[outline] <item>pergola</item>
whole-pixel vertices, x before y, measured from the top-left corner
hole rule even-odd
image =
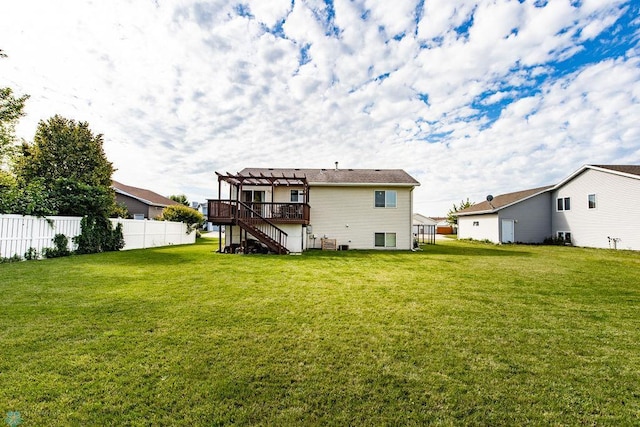
[[[283,173],[266,175],[262,173],[258,175],[250,173],[243,175],[238,173],[234,174],[227,173],[223,174],[216,172],[219,184],[218,193],[220,195],[223,181],[238,189],[236,197],[239,201],[243,186],[271,186],[273,191],[274,187],[283,186],[303,186],[304,203],[308,203],[309,185],[306,176],[297,176],[295,173],[289,177]],[[272,202],[274,192],[271,192]]]

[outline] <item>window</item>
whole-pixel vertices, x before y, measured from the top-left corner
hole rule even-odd
[[[571,232],[567,232],[559,231],[557,234],[558,239],[567,243],[571,243]]]
[[[569,196],[564,198],[558,198],[557,201],[557,211],[566,211],[570,210],[570,200]]]
[[[291,190],[290,193],[290,201],[295,203],[300,202],[300,203],[304,201],[304,194],[302,190]]]
[[[375,233],[374,239],[374,243],[375,247],[396,247],[396,233]]]
[[[588,197],[588,208],[591,209],[595,209],[596,207],[596,195],[594,194],[589,194]]]
[[[395,208],[397,204],[397,192],[388,190],[376,190],[374,193],[375,203],[375,207],[386,208]]]

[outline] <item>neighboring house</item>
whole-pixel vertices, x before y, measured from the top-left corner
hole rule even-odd
[[[468,208],[457,212],[458,220],[458,238],[469,238],[479,240],[487,240],[497,243],[511,243],[515,242],[528,243],[540,243],[546,238],[551,236],[551,204],[550,191],[554,186],[546,186],[497,196],[490,200],[475,204]]]
[[[414,238],[420,243],[435,243],[435,239],[437,222],[433,218],[427,217],[423,215],[418,213],[413,213],[413,230]]]
[[[503,242],[541,243],[546,237],[556,237],[576,246],[640,250],[640,165],[585,165],[556,185],[501,195],[458,212],[458,237]]]
[[[219,184],[218,194],[222,194],[222,184],[228,185],[230,197],[225,200],[209,200],[208,219],[212,224],[225,226],[225,247],[232,250],[250,239],[258,240],[272,251],[279,253],[300,252],[310,248],[368,249],[394,249],[411,250],[413,245],[412,230],[413,188],[420,184],[403,170],[359,169],[338,169],[336,164],[336,169],[295,169],[247,168],[234,175],[217,173]]]
[[[196,202],[192,202],[191,207],[201,213],[205,219],[208,218],[208,204],[206,203]],[[210,232],[213,231],[218,231],[218,227],[213,225],[211,222],[208,221],[204,224],[203,229]]]
[[[153,219],[161,215],[163,210],[166,206],[180,204],[172,200],[149,190],[125,185],[116,181],[112,181],[112,187],[116,194],[116,202],[124,204],[132,217],[136,219]]]
[[[436,221],[436,230],[437,234],[447,234],[447,235],[456,233],[455,232],[454,227],[448,222],[447,217],[431,217],[432,220]]]

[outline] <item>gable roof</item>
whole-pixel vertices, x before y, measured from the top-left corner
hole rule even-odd
[[[496,196],[495,196],[491,202],[485,200],[481,203],[475,204],[468,208],[457,212],[456,215],[461,216],[476,214],[480,214],[493,213],[510,206],[543,193],[549,191],[555,187],[554,185],[550,185]]]
[[[605,169],[631,175],[636,175],[640,178],[640,165],[586,165],[594,168],[598,168]]]
[[[640,165],[585,165],[557,184],[505,194],[497,196],[490,202],[484,201],[456,213],[456,215],[461,216],[476,214],[480,214],[493,213],[510,206],[547,191],[558,188],[570,181],[583,172],[588,169],[596,170],[636,179],[640,179]]]
[[[584,165],[555,186],[557,188],[567,183],[588,169],[604,172],[635,179],[640,179],[640,165]]]
[[[417,213],[413,213],[412,218],[413,225],[436,225],[437,221],[432,218],[424,216],[424,215]]]
[[[165,207],[169,205],[179,204],[172,200],[152,191],[123,184],[112,179],[112,187],[116,193],[131,197],[147,205],[154,206]]]
[[[258,176],[262,174],[268,176],[305,176],[309,185],[378,185],[401,186],[419,186],[420,183],[403,170],[399,169],[302,169],[280,168],[246,168],[239,172],[240,175],[248,175],[250,174]]]

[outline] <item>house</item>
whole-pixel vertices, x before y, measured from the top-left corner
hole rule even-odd
[[[431,217],[432,220],[436,221],[436,230],[437,234],[446,234],[446,235],[455,233],[454,226],[448,222],[448,218],[446,217]]]
[[[438,222],[431,218],[418,213],[413,213],[413,230],[414,238],[420,243],[427,243],[431,244],[435,243],[436,227],[437,223]]]
[[[510,243],[516,242],[527,243],[540,243],[551,234],[551,203],[550,192],[553,185],[500,195],[493,198],[489,196],[485,201],[475,204],[468,208],[457,212],[458,222],[458,238],[471,238],[477,240],[488,240],[493,242]]]
[[[208,203],[196,202],[195,201],[191,203],[191,207],[195,210],[196,210],[202,214],[204,218],[208,217]],[[203,226],[203,229],[209,232],[214,231],[218,231],[219,227],[215,226],[210,222],[207,221]]]
[[[134,219],[153,219],[161,215],[163,210],[166,206],[180,204],[170,199],[160,195],[152,191],[122,184],[112,179],[112,187],[116,194],[116,202],[124,204],[126,206],[129,213]]]
[[[208,221],[216,225],[225,225],[225,249],[233,251],[239,247],[246,251],[249,244],[254,241],[276,253],[295,253],[314,248],[361,249],[387,249],[410,250],[413,244],[412,229],[413,189],[420,184],[403,170],[365,169],[338,169],[337,164],[335,169],[308,169],[246,168],[236,174],[218,174],[219,194],[223,194],[223,184],[229,188],[229,199],[208,200]]]
[[[505,243],[513,242],[530,243],[542,243],[546,238],[555,237],[575,246],[640,250],[640,166],[628,165],[585,165],[557,184],[491,197],[458,213],[458,237]]]

